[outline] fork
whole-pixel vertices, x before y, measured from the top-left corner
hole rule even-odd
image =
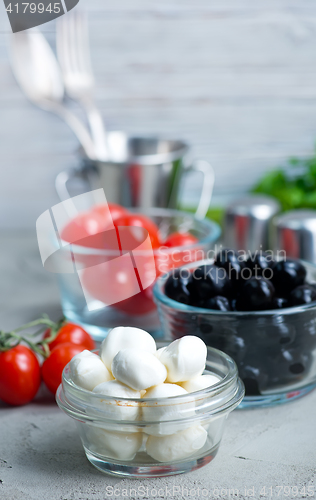
[[[97,159],[104,160],[108,157],[108,153],[106,139],[106,133],[101,114],[95,103],[94,96],[94,89],[95,83],[91,65],[90,56],[87,17],[77,9],[58,19],[56,25],[56,41],[58,58],[62,72],[65,89],[69,97],[79,102],[86,112],[95,148],[95,152]]]

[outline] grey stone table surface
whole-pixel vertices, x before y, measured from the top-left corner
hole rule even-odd
[[[316,390],[299,400],[278,407],[256,410],[236,410],[229,416],[221,447],[215,461],[198,470],[177,477],[135,480],[113,478],[98,472],[86,459],[73,421],[64,415],[58,408],[53,397],[42,388],[34,402],[23,407],[9,407],[0,402],[0,500],[102,500],[106,498],[132,499],[169,498],[181,499],[192,498],[271,498],[316,498],[316,417]],[[1,328],[8,329],[36,317],[44,311],[57,319],[61,312],[55,278],[42,268],[37,247],[35,231],[14,233],[9,231],[1,234],[0,259],[0,304]]]

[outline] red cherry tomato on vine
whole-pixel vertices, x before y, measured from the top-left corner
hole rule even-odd
[[[64,343],[56,346],[51,352],[48,358],[44,362],[42,366],[42,377],[46,386],[54,395],[62,379],[62,372],[64,368],[71,359],[77,354],[85,350],[85,346],[78,345],[70,343]]]
[[[187,246],[195,244],[198,242],[198,239],[194,236],[189,233],[184,233],[177,232],[170,234],[167,238],[164,243],[164,246],[171,247],[183,246]]]
[[[158,248],[161,244],[159,237],[159,230],[155,223],[149,218],[143,215],[139,214],[132,214],[126,213],[128,214],[123,215],[114,220],[114,225],[118,227],[120,226],[129,227],[142,227],[148,231],[151,240],[152,248]]]
[[[80,326],[72,323],[67,323],[61,327],[56,337],[53,341],[49,343],[50,350],[53,350],[57,345],[65,343],[70,343],[79,345],[84,346],[87,350],[91,350],[95,349],[95,343],[91,336]],[[50,330],[47,330],[44,335],[44,339],[50,336]]]
[[[23,405],[31,401],[35,396],[40,386],[41,380],[40,366],[36,356],[27,346],[19,345],[11,349],[0,353],[0,399],[9,404],[14,405]]]

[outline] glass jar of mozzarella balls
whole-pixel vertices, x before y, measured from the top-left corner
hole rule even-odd
[[[82,443],[88,460],[100,471],[119,477],[153,477],[173,475],[198,469],[213,460],[217,453],[223,433],[224,425],[229,413],[238,406],[244,395],[244,386],[238,375],[236,364],[229,356],[218,350],[208,347],[204,373],[185,382],[169,383],[160,383],[145,391],[125,385],[130,380],[130,385],[137,385],[141,377],[138,373],[125,381],[122,366],[127,367],[134,363],[128,359],[122,360],[122,356],[128,357],[127,349],[117,354],[112,363],[112,372],[118,375],[112,380],[98,384],[93,391],[83,387],[89,387],[88,369],[82,370],[84,382],[79,387],[80,378],[74,382],[73,369],[69,364],[64,368],[62,380],[56,395],[57,403],[62,410],[76,421]],[[170,361],[174,362],[175,343],[170,344],[161,342],[156,344],[159,350],[155,353],[156,359],[168,358],[166,350],[171,347]],[[150,381],[149,364],[154,365],[149,354],[146,376]],[[140,366],[142,361],[138,359],[134,362]],[[123,379],[124,384],[116,378]]]

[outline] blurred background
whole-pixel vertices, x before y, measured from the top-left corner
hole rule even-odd
[[[80,6],[88,11],[92,59],[96,80],[96,98],[109,129],[145,135],[155,134],[187,140],[192,146],[192,156],[209,160],[214,167],[216,176],[213,205],[223,205],[232,197],[249,190],[265,172],[282,164],[291,156],[310,157],[313,153],[316,131],[316,9],[314,1],[280,0],[220,0],[179,0],[154,2],[150,0],[80,0]],[[1,149],[0,228],[35,230],[35,221],[42,212],[58,201],[54,186],[55,175],[65,168],[76,165],[77,142],[72,133],[60,119],[36,108],[23,95],[11,72],[7,48],[7,38],[11,30],[4,8],[0,8],[0,133]],[[199,198],[199,179],[192,179],[186,186],[185,198],[192,204]],[[55,26],[53,21],[40,27],[51,44],[55,47]]]

